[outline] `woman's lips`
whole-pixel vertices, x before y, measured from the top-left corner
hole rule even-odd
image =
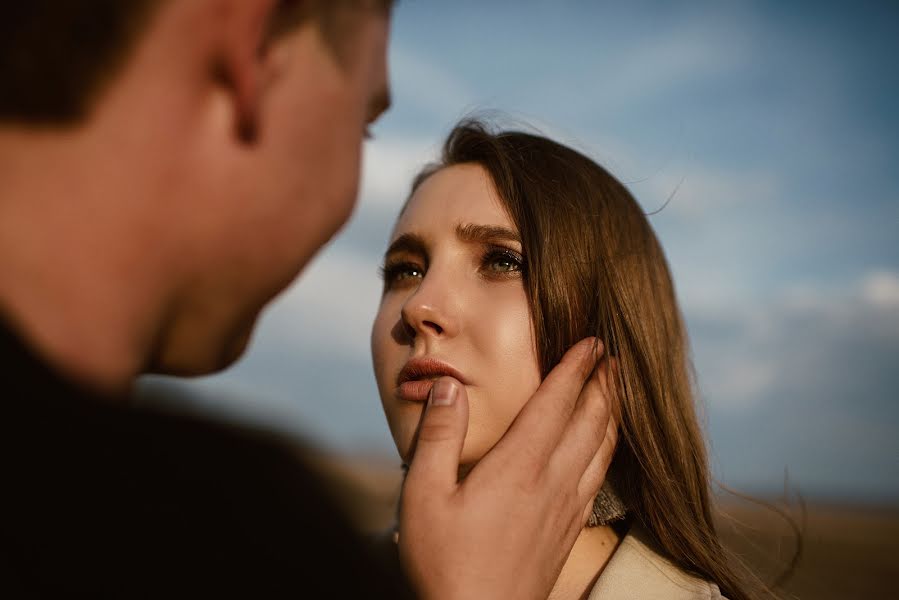
[[[413,402],[425,402],[435,381],[442,376],[450,376],[460,381],[463,385],[467,383],[460,372],[445,362],[432,358],[416,358],[407,362],[397,377],[397,395],[401,400]]]
[[[428,398],[430,391],[434,384],[435,380],[411,380],[403,383],[397,387],[399,399],[411,402],[425,402]]]

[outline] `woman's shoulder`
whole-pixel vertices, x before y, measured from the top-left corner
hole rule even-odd
[[[592,589],[589,600],[623,600],[627,599],[654,600],[725,600],[716,584],[685,572],[656,551],[647,533],[636,525],[633,525],[621,542]]]

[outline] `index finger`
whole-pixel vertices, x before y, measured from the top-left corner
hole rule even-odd
[[[574,411],[577,400],[586,381],[593,371],[597,361],[603,351],[602,342],[591,336],[580,341],[567,351],[561,360],[546,377],[538,389],[524,406],[492,453],[508,445],[518,453],[525,446],[544,465],[554,451]]]

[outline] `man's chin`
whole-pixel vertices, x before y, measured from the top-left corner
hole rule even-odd
[[[248,327],[238,335],[230,337],[226,343],[214,348],[193,348],[191,352],[174,350],[155,357],[147,369],[147,373],[184,377],[191,377],[209,375],[219,372],[231,366],[241,358],[248,348],[252,333],[252,327]]]
[[[231,366],[243,356],[247,349],[251,339],[253,329],[252,325],[244,330],[241,334],[232,338],[231,342],[224,347],[217,367],[214,371],[220,371]]]

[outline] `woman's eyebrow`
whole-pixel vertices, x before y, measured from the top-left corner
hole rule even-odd
[[[521,243],[520,235],[514,230],[501,226],[470,224],[460,224],[456,226],[456,234],[463,242],[475,242],[484,243],[502,241]]]
[[[385,253],[385,257],[395,253],[399,253],[404,252],[412,254],[427,255],[427,248],[424,239],[419,235],[412,233],[406,233],[401,235],[395,240],[390,245]]]

